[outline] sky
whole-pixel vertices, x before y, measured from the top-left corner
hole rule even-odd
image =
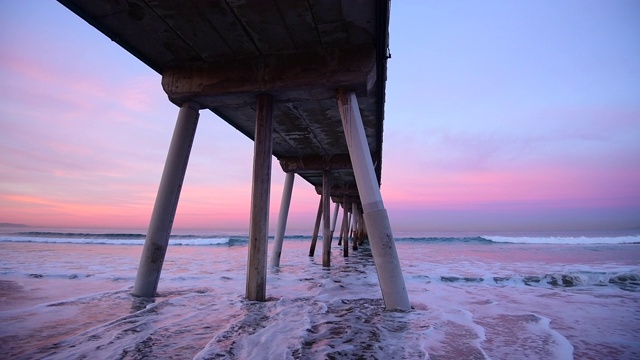
[[[395,0],[391,2],[390,43],[383,152],[382,195],[395,233],[540,231],[640,229],[640,1],[425,1]],[[145,229],[148,224],[178,109],[168,101],[156,73],[55,1],[0,1],[0,223],[17,223],[40,227]],[[208,110],[201,114],[173,229],[209,229],[219,231],[248,231],[253,143]],[[310,233],[320,198],[310,185],[298,177],[295,183],[287,233]],[[275,227],[285,175],[274,158],[271,197],[271,232]]]

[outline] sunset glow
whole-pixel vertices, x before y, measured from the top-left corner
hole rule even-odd
[[[382,193],[394,227],[400,231],[458,230],[483,231],[495,230],[640,229],[640,19],[640,3],[633,1],[582,1],[519,3],[489,2],[446,3],[393,1],[391,7],[390,48],[383,153]],[[0,16],[0,175],[0,222],[49,227],[84,227],[145,228],[148,224],[178,109],[169,102],[160,84],[161,77],[57,2],[6,2]],[[175,227],[243,231],[248,229],[253,143],[209,111],[202,111],[175,223]],[[311,232],[319,198],[311,186],[296,177],[288,227],[295,232]],[[285,175],[274,158],[270,223],[275,224]]]

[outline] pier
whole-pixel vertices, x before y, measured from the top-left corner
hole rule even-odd
[[[343,210],[343,220],[339,233],[344,255],[348,255],[350,234],[354,233],[352,248],[357,249],[357,240],[366,232],[370,243],[386,308],[408,310],[410,306],[388,216],[380,193],[386,76],[389,53],[389,0],[323,0],[315,1],[281,0],[240,1],[228,0],[146,0],[112,1],[58,0],[62,4],[162,76],[162,86],[170,101],[180,108],[144,246],[133,292],[136,296],[153,297],[156,293],[200,111],[209,110],[254,141],[254,154],[246,286],[246,299],[257,301],[266,301],[267,247],[272,155],[277,158],[283,171],[287,173],[271,259],[272,266],[279,266],[292,188],[296,175],[314,186],[320,200],[310,255],[314,255],[317,237],[322,233],[322,265],[331,267],[331,247],[339,211]]]

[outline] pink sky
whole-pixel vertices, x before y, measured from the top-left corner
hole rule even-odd
[[[382,193],[396,231],[455,231],[640,229],[640,61],[640,6],[636,1],[537,2],[533,4],[492,3],[441,4],[394,1],[392,7],[390,35],[392,57],[389,62],[384,146]],[[147,227],[178,108],[168,102],[159,82],[161,77],[57,3],[8,2],[0,16],[0,221],[36,226],[142,228]],[[202,112],[174,227],[242,231],[248,228],[253,143],[207,110]],[[291,232],[311,232],[319,198],[311,186],[298,178],[294,190],[289,226]],[[273,165],[271,223],[277,218],[284,175],[275,159]]]

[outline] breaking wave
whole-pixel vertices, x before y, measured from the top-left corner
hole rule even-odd
[[[144,245],[145,234],[129,233],[78,233],[56,232],[19,232],[21,233],[5,234],[0,235],[0,242],[20,242],[82,244],[99,244],[122,245]],[[242,237],[220,236],[214,235],[210,236],[194,235],[171,235],[170,240],[171,245],[199,246],[216,245],[239,245],[246,244],[247,239]]]
[[[534,236],[530,237],[510,236],[492,236],[485,235],[473,237],[412,237],[396,238],[397,241],[432,243],[470,243],[483,244],[501,243],[524,244],[549,244],[572,245],[585,245],[616,244],[640,244],[640,235],[628,236],[595,237],[585,236],[568,237],[550,236]]]
[[[395,241],[402,242],[436,243],[441,244],[447,243],[502,244],[556,244],[563,245],[640,244],[640,234],[631,236],[591,237],[588,236],[570,237],[539,236],[535,237],[497,236],[453,237],[397,237]],[[106,233],[29,231],[6,234],[0,234],[0,242],[29,242],[52,243],[101,244],[124,245],[143,245],[145,238],[145,234],[139,233]],[[248,243],[248,236],[210,235],[197,235],[193,234],[177,235],[172,234],[170,238],[170,244],[174,245],[195,246],[226,245],[244,245]],[[304,235],[287,235],[284,240],[291,241],[310,240],[312,236]]]

